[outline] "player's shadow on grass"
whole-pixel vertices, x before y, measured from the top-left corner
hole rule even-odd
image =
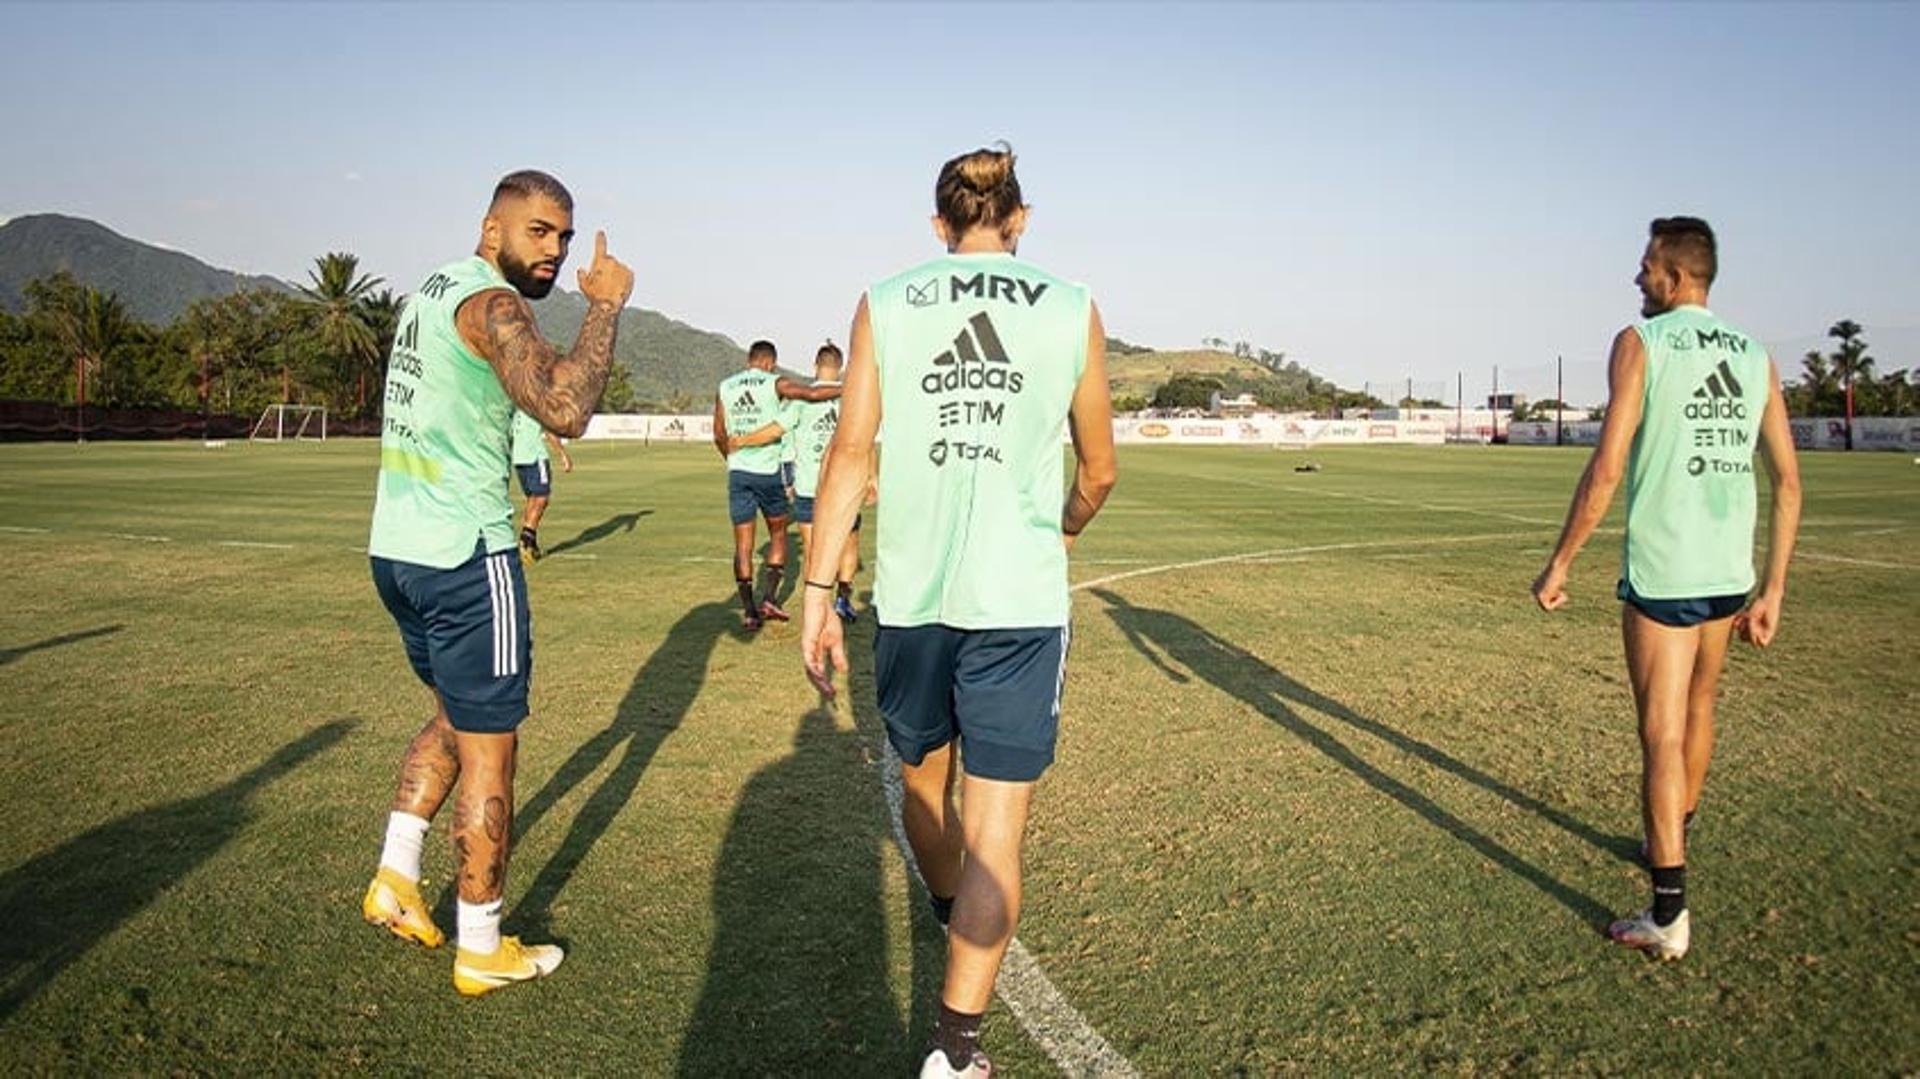
[[[1502,798],[1562,828],[1606,852],[1625,858],[1632,856],[1631,842],[1607,835],[1428,744],[1360,714],[1294,680],[1266,662],[1186,618],[1170,612],[1135,606],[1113,592],[1096,589],[1093,593],[1107,603],[1110,616],[1136,650],[1162,670],[1174,673],[1159,652],[1283,727],[1368,784],[1557,901],[1597,929],[1608,922],[1612,913],[1597,900],[1553,877],[1405,783],[1366,761],[1327,731],[1305,719],[1295,706],[1305,707],[1376,738]]]
[[[123,624],[112,624],[55,636],[15,648],[0,648],[0,667],[3,667],[28,654],[115,633],[124,628]]]
[[[254,817],[250,800],[263,788],[342,739],[354,723],[343,719],[323,725],[292,741],[252,769],[205,794],[139,810],[99,826],[0,876],[0,1020],[13,1014],[67,966],[231,841]]]
[[[595,543],[618,532],[632,532],[639,520],[654,513],[650,508],[615,515],[600,523],[584,529],[575,536],[547,549],[545,553],[549,555],[559,554]]]
[[[792,754],[759,770],[744,787],[717,859],[712,892],[715,932],[704,985],[680,1049],[678,1074],[691,1077],[756,1074],[891,1075],[906,1071],[911,1044],[890,980],[886,869],[895,854],[871,760],[877,756],[865,731],[837,729],[832,711],[817,707],[800,718]],[[907,914],[915,945],[931,934]]]
[[[514,823],[516,837],[524,837],[565,797],[618,752],[620,758],[572,818],[553,855],[537,873],[512,914],[513,922],[535,935],[544,935],[551,905],[633,795],[656,753],[686,717],[705,679],[710,655],[720,637],[734,631],[727,603],[707,603],[685,612],[638,670],[609,725],[579,746],[517,811]],[[435,921],[445,924],[452,919],[453,888],[443,894]]]

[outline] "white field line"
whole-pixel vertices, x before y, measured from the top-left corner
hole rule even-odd
[[[1805,551],[1798,548],[1794,553],[1794,558],[1823,562],[1878,568],[1914,571],[1920,571],[1920,565],[1854,558]]]
[[[997,978],[996,992],[1026,1032],[1067,1076],[1138,1079],[1139,1073],[1121,1053],[1110,1045],[1052,984],[1031,954],[1016,937],[1011,941]],[[880,770],[894,840],[910,872],[917,878],[919,871],[902,823],[903,789],[899,774],[901,761],[883,734]]]
[[[51,531],[45,528],[12,526],[0,526],[0,532],[4,532],[26,534],[43,534]]]
[[[172,542],[171,538],[166,536],[114,532],[106,534],[111,538],[154,543],[167,543]]]
[[[281,543],[250,541],[227,540],[215,542],[217,546],[235,548],[258,549],[291,550],[295,545],[287,543]]]
[[[1867,537],[1885,535],[1896,533],[1904,529],[1899,526],[1893,527],[1881,528],[1857,532],[1853,534],[1858,537]]]
[[[1089,589],[1137,577],[1208,566],[1269,560],[1330,552],[1426,546],[1518,539],[1532,534],[1523,530],[1462,536],[1340,543],[1269,549],[1181,562],[1161,564],[1107,575],[1070,585],[1070,591]]]

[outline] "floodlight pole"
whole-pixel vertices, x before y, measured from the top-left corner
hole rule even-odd
[[[1457,442],[1463,440],[1464,408],[1464,381],[1463,372],[1456,372],[1456,425],[1455,438]]]
[[[1563,425],[1564,397],[1563,356],[1556,355],[1556,445],[1564,445]]]

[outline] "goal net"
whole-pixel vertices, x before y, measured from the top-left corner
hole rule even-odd
[[[325,440],[327,433],[327,410],[325,406],[314,405],[274,404],[266,407],[250,434],[250,441]]]

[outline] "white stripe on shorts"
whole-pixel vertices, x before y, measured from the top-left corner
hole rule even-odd
[[[505,599],[505,669],[507,675],[518,675],[520,671],[517,634],[517,597],[513,587],[512,571],[508,558],[518,556],[503,551],[499,556],[502,593]]]
[[[1062,625],[1061,630],[1061,653],[1056,680],[1056,686],[1052,709],[1052,715],[1055,719],[1059,718],[1071,636],[1070,625]]]
[[[503,616],[505,606],[503,588],[505,583],[502,561],[498,555],[489,555],[485,560],[490,592],[490,615],[492,623],[493,664],[492,674],[496,679],[506,674],[506,661],[505,640],[507,621]]]
[[[543,459],[537,462],[539,479],[542,485],[550,484],[550,461]]]

